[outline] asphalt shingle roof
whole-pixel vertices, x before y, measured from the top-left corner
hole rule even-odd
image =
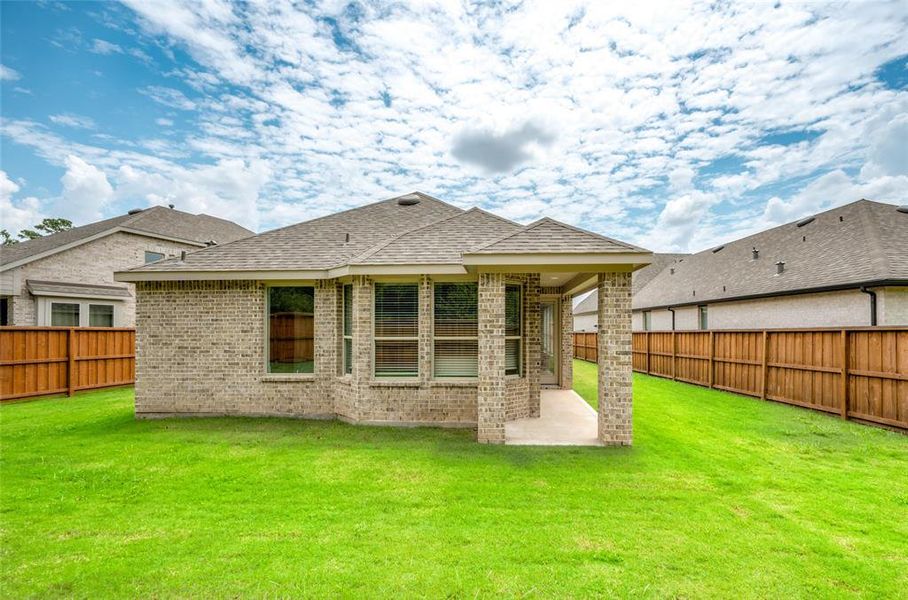
[[[349,265],[404,264],[462,264],[462,254],[478,247],[480,252],[572,252],[648,252],[638,248],[548,219],[524,226],[476,208],[465,211],[425,194],[416,192],[322,217],[233,242],[188,253],[184,260],[170,259],[134,268],[132,272],[294,271],[323,270]]]
[[[697,303],[746,297],[779,294],[884,281],[908,281],[908,214],[898,211],[894,205],[862,200],[817,214],[808,224],[802,220],[770,229],[724,245],[721,250],[711,249],[685,257],[674,264],[674,273],[666,267],[634,295],[633,308],[638,309]],[[778,275],[776,264],[784,260],[784,272]],[[753,247],[760,251],[757,260],[752,259]]]
[[[472,249],[469,254],[510,254],[533,253],[601,253],[646,252],[646,250],[575,227],[560,222],[546,217],[499,239]]]
[[[0,266],[30,258],[105,232],[118,227],[144,232],[152,236],[161,236],[182,239],[199,243],[203,243],[213,240],[218,243],[228,243],[254,234],[252,232],[230,221],[203,214],[196,215],[173,209],[157,206],[132,214],[127,214],[96,222],[32,240],[28,240],[0,248]]]

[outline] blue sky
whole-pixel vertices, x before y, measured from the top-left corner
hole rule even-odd
[[[198,2],[182,4],[134,0],[123,3],[1,3],[0,226],[14,232],[47,216],[64,216],[80,224],[138,207],[171,203],[184,210],[220,215],[260,231],[419,189],[464,207],[476,205],[523,222],[546,215],[660,251],[696,251],[763,228],[864,197],[899,204],[908,204],[908,6],[904,2],[818,3],[574,3],[530,2],[494,4],[313,2],[307,4]]]

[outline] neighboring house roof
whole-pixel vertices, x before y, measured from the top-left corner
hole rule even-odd
[[[645,309],[738,299],[859,287],[863,285],[908,284],[908,211],[889,204],[861,200],[856,202],[762,232],[686,257],[674,264],[674,270],[664,269],[634,295],[633,309]],[[779,275],[775,264],[784,261],[784,271]],[[757,259],[752,258],[753,247],[760,251]]]
[[[27,280],[27,286],[31,294],[35,296],[49,296],[82,297],[94,298],[98,297],[119,298],[131,297],[130,291],[125,287],[90,284],[68,283],[31,280]]]
[[[208,242],[228,243],[254,234],[250,231],[230,221],[203,214],[196,215],[160,206],[155,206],[133,214],[122,215],[31,240],[24,241],[0,248],[0,270],[10,269],[119,231],[179,241],[202,247]]]
[[[416,192],[267,232],[245,239],[188,253],[185,258],[159,261],[120,273],[119,281],[127,281],[158,278],[183,278],[194,272],[203,278],[214,278],[219,273],[230,272],[246,277],[264,273],[300,278],[338,276],[338,269],[373,269],[382,265],[392,268],[400,268],[406,265],[438,265],[452,273],[464,270],[464,255],[472,249],[482,253],[487,246],[498,254],[498,247],[520,247],[522,252],[551,253],[561,251],[585,254],[591,248],[599,252],[624,253],[624,258],[640,264],[648,264],[650,256],[648,251],[547,219],[525,226],[476,208],[464,210],[422,193]]]
[[[653,263],[632,273],[632,292],[635,294],[667,267],[681,259],[686,258],[690,254],[678,253],[653,253]],[[594,314],[598,312],[598,294],[595,289],[573,308],[573,315]]]

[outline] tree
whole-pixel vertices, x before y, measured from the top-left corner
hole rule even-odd
[[[6,229],[0,229],[0,245],[7,246],[12,245],[18,243],[18,240],[12,237]]]
[[[72,228],[72,221],[62,218],[45,218],[42,222],[34,226],[34,229],[24,229],[19,232],[18,237],[24,240],[30,240],[67,230]],[[16,241],[6,241],[10,239],[9,233],[4,230],[0,237],[5,233],[4,244],[8,245]]]

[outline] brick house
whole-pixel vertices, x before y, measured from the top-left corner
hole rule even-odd
[[[861,200],[690,255],[655,255],[651,266],[634,273],[633,326],[634,331],[879,326],[908,326],[908,208],[866,200]],[[596,293],[576,306],[575,323],[587,331]]]
[[[546,218],[525,227],[479,209],[463,210],[421,193],[412,193],[189,254],[185,258],[158,262],[117,273],[116,280],[136,284],[137,313],[136,416],[141,417],[184,415],[267,415],[341,419],[349,422],[476,427],[480,442],[503,443],[505,421],[540,415],[540,386],[571,388],[571,296],[596,287],[600,292],[600,335],[599,437],[606,444],[631,444],[631,341],[630,272],[650,262],[651,252]]]
[[[100,221],[36,239],[0,247],[0,325],[33,326],[133,326],[135,321],[134,295],[131,284],[119,284],[114,281],[114,272],[209,246],[251,236],[252,232],[230,221],[202,214],[196,215],[169,208],[157,206]]]

